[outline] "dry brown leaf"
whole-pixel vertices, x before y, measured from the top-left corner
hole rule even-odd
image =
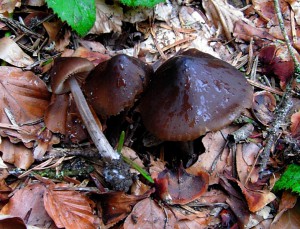
[[[2,143],[0,145],[0,150],[2,153],[2,158],[5,162],[13,164],[18,168],[20,168],[26,170],[31,166],[34,161],[32,150],[28,149],[24,145],[20,144],[15,144],[11,143],[8,139],[2,139]]]
[[[257,120],[261,123],[266,126],[269,126],[274,120],[274,113],[276,106],[276,100],[273,94],[267,91],[257,91],[259,92],[255,92],[253,96],[253,100],[252,111]]]
[[[246,181],[248,182],[248,181],[253,183],[257,181],[258,173],[258,169],[255,169],[251,172],[252,166],[255,162],[255,159],[261,147],[254,143],[245,143],[243,144],[237,144],[236,151],[236,166],[239,179],[241,183],[247,187],[248,187]]]
[[[219,174],[223,174],[224,169],[231,169],[231,163],[228,159],[229,152],[228,147],[225,147],[227,135],[231,133],[238,128],[235,127],[229,127],[214,133],[208,133],[202,140],[203,144],[205,148],[205,153],[201,154],[198,158],[197,162],[187,169],[187,172],[196,175],[200,170],[204,170],[210,174],[209,181],[209,185],[217,184],[219,181]]]
[[[26,220],[27,224],[35,226],[39,226],[42,227],[52,222],[51,218],[48,215],[45,209],[43,201],[43,194],[46,189],[44,185],[40,183],[31,184],[22,189],[18,190],[5,206],[1,209],[1,214],[7,214],[20,217],[24,220]]]
[[[43,117],[45,110],[49,103],[50,95],[44,82],[30,71],[23,71],[20,69],[13,67],[6,67],[2,66],[0,69],[0,98],[2,102],[0,106],[1,110],[0,117],[0,122],[5,123],[10,123],[4,111],[5,108],[9,110],[18,124],[22,124],[39,120]]]
[[[276,199],[276,197],[273,193],[268,190],[252,190],[245,188],[245,187],[241,182],[234,178],[227,176],[227,178],[234,182],[236,182],[242,191],[243,194],[246,200],[250,211],[252,212],[256,212],[262,209],[268,204],[274,200]]]
[[[240,10],[235,8],[228,3],[227,1],[223,0],[212,0],[208,1],[203,1],[202,3],[204,8],[206,12],[206,14],[209,19],[209,20],[213,22],[215,27],[218,31],[217,36],[222,32],[226,33],[224,34],[228,41],[232,39],[231,35],[233,32],[234,28],[234,24],[238,21],[246,20],[243,15],[243,14]]]
[[[184,214],[184,212],[177,209],[172,208],[172,209],[176,216],[177,220],[175,227],[177,229],[188,229],[195,228],[199,229],[214,228],[213,226],[214,224],[217,228],[219,225],[219,220],[217,217],[210,215],[210,212],[206,210],[203,210],[200,212]]]
[[[272,228],[281,228],[282,224],[283,221],[286,220],[288,214],[289,216],[290,212],[285,215],[284,215],[287,211],[291,210],[292,213],[293,211],[294,206],[296,210],[295,211],[299,210],[299,206],[295,206],[297,202],[298,195],[296,194],[291,193],[287,191],[284,191],[281,198],[279,206],[278,212],[272,223]],[[300,225],[300,220],[295,220],[297,221],[290,224]],[[291,221],[293,221],[293,218],[291,218]],[[280,218],[284,217],[283,218],[283,219]],[[288,219],[287,221],[289,221]],[[298,221],[298,223],[296,222]]]
[[[279,217],[276,217],[272,223],[270,228],[273,229],[296,229],[300,228],[300,216],[299,218],[300,212],[300,203],[298,200],[298,202],[293,208],[287,209],[285,210],[287,211],[280,212],[280,213]],[[295,198],[293,198],[292,203],[296,202],[295,201]]]
[[[286,0],[286,3],[287,1],[290,5],[293,11],[294,11],[294,15],[295,15],[294,17],[298,25],[300,25],[300,2],[297,0]]]
[[[156,202],[149,198],[143,200],[136,204],[131,213],[126,219],[124,223],[124,229],[136,229],[141,228],[162,229],[160,228],[169,229],[174,228],[174,227],[176,220],[173,213],[169,210],[167,208],[163,209],[163,207],[158,205]]]
[[[21,0],[0,0],[0,13],[6,13],[4,12],[12,13],[15,9],[15,7],[20,7],[21,5]]]
[[[295,137],[300,137],[300,111],[299,111],[295,113],[291,116],[291,124],[290,128],[292,136]]]
[[[25,0],[23,4],[33,6],[41,6],[45,5],[45,0]]]
[[[82,47],[80,47],[75,50],[75,51],[72,55],[72,56],[85,58],[86,59],[90,60],[95,66],[102,62],[107,60],[111,58],[108,54],[102,54],[106,52],[104,50],[103,53],[94,51],[91,51],[90,49]]]
[[[121,32],[122,21],[123,17],[123,11],[121,7],[116,4],[112,5],[107,5],[104,0],[96,0],[96,20],[92,29],[88,32],[94,34],[98,34],[114,32]]]
[[[29,65],[33,64],[34,62],[31,57],[24,52],[23,51],[13,40],[8,37],[4,37],[0,39],[0,59],[1,59],[14,66],[21,67],[26,67]]]
[[[64,191],[54,190],[55,186],[51,185],[45,192],[44,197],[44,202],[45,208],[47,212],[54,221],[57,227],[64,227],[67,229],[83,229],[81,228],[89,229],[93,229],[97,227],[94,225],[95,219],[91,205],[90,207],[91,202],[86,196],[80,193],[73,191]]]
[[[115,224],[126,217],[132,210],[132,208],[137,202],[150,196],[150,194],[154,192],[154,190],[149,190],[149,191],[142,195],[138,196],[132,195],[128,195],[123,192],[111,192],[105,193],[98,195],[99,201],[100,199],[99,204],[101,205],[101,209],[103,221],[106,224]]]

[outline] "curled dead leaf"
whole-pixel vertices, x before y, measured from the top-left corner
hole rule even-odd
[[[166,169],[157,175],[159,176],[155,180],[156,191],[159,197],[164,201],[169,204],[186,204],[198,198],[202,195],[207,191],[209,181],[209,177],[207,173],[203,171],[198,173],[197,175],[188,174],[182,165],[177,169],[172,170]]]
[[[257,120],[266,126],[270,125],[273,122],[274,118],[274,113],[276,106],[276,100],[274,96],[274,95],[269,92],[265,91],[261,91],[254,93],[253,100],[252,111]]]

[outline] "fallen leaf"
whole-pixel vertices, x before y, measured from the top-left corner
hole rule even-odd
[[[80,193],[73,191],[64,191],[54,190],[55,186],[53,185],[47,188],[44,195],[44,202],[45,208],[47,212],[54,221],[57,227],[62,228],[60,227],[64,227],[67,229],[79,229],[83,228],[88,229],[93,229],[97,227],[94,225],[95,219],[92,208],[90,205],[91,201],[84,195]]]
[[[259,169],[256,168],[252,166],[255,162],[256,157],[258,153],[261,148],[258,144],[252,143],[246,143],[242,144],[237,144],[236,151],[236,167],[239,179],[242,184],[247,188],[249,183],[254,183],[257,181],[259,174]]]
[[[293,204],[289,204],[288,208],[286,211],[280,212],[278,217],[276,217],[272,223],[270,228],[273,229],[295,229],[300,228],[300,217],[299,219],[300,211],[300,202],[298,201],[296,205],[292,208],[289,208]],[[293,198],[291,203],[295,203],[295,198]]]
[[[235,127],[228,127],[220,131],[207,133],[202,141],[205,148],[205,152],[199,156],[197,161],[191,167],[187,168],[187,172],[192,174],[197,175],[199,170],[204,170],[210,174],[209,181],[209,185],[218,184],[219,180],[219,174],[223,174],[224,169],[230,170],[232,165],[231,161],[228,160],[229,156],[229,150],[227,146],[225,148],[227,135],[231,133],[238,128]]]
[[[104,0],[96,0],[96,20],[93,27],[92,28],[89,32],[89,33],[96,34],[100,34],[114,32],[121,32],[122,21],[123,15],[123,11],[121,7],[116,4],[112,5],[110,5],[106,4]]]
[[[225,37],[229,42],[232,38],[232,34],[234,29],[234,24],[238,21],[247,20],[246,18],[245,20],[243,13],[238,9],[230,5],[227,1],[223,0],[213,0],[209,1],[203,1],[202,5],[205,10],[207,16],[210,21],[214,23],[215,28],[217,28],[218,32],[217,31],[217,36],[221,34],[226,36]]]
[[[35,226],[43,227],[44,226],[52,223],[52,220],[47,213],[44,206],[43,200],[43,196],[46,189],[44,185],[40,183],[31,184],[26,186],[26,187],[19,190],[11,197],[9,201],[1,210],[1,214],[6,214],[20,217],[24,220],[26,220],[27,224]]]
[[[144,199],[150,196],[150,194],[154,192],[154,190],[151,190],[140,196],[130,195],[128,195],[123,192],[110,192],[97,195],[97,199],[100,199],[99,203],[101,207],[102,216],[104,224],[115,224],[122,220],[123,219],[132,211],[132,207],[139,201]]]
[[[21,67],[26,67],[29,65],[33,64],[34,62],[29,55],[26,54],[13,40],[8,37],[4,37],[0,39],[0,59],[1,59],[14,66]]]
[[[30,227],[26,227],[26,225],[23,219],[19,217],[8,215],[0,215],[0,228],[7,229],[11,228],[16,229],[30,229]]]
[[[245,187],[241,182],[234,178],[230,177],[227,174],[227,178],[236,183],[237,183],[241,190],[246,200],[250,211],[252,212],[256,212],[260,210],[265,207],[265,206],[271,202],[276,199],[276,197],[273,193],[268,190],[252,190],[245,188]]]
[[[262,66],[263,73],[272,76],[276,75],[274,76],[278,77],[283,84],[286,84],[292,76],[294,72],[294,64],[289,54],[286,46],[281,44],[271,44],[267,46],[266,46],[260,50],[259,55],[259,60]],[[295,54],[297,59],[300,60],[300,56],[297,54]]]
[[[5,162],[13,164],[18,168],[20,168],[26,170],[33,164],[34,160],[32,150],[25,147],[24,145],[20,144],[15,144],[11,143],[8,139],[2,139],[2,143],[0,145],[0,150],[2,153],[2,158]]]
[[[155,182],[156,192],[160,198],[164,201],[169,204],[186,204],[198,198],[202,195],[207,191],[209,180],[209,175],[205,172],[200,172],[196,175],[192,175],[187,173],[181,164],[179,168],[171,170],[167,169],[158,174],[158,177],[154,180]]]
[[[0,3],[0,13],[6,13],[4,12],[12,13],[15,9],[15,7],[20,7],[21,5],[21,0],[2,0]]]
[[[257,120],[261,123],[266,126],[270,125],[273,122],[274,118],[274,113],[276,106],[276,100],[274,96],[274,95],[269,92],[265,91],[258,91],[260,92],[255,92],[253,96],[253,100],[252,111]]]
[[[0,122],[5,123],[11,124],[4,112],[5,107],[12,113],[15,120],[19,125],[39,120],[43,117],[45,110],[49,103],[50,95],[46,86],[44,82],[30,71],[22,71],[21,69],[13,67],[8,67],[0,66],[0,98],[2,102],[0,106],[1,111],[0,116]]]
[[[147,198],[143,200],[136,204],[131,213],[126,219],[124,223],[124,229],[136,229],[141,228],[162,229],[160,228],[169,229],[174,228],[174,227],[176,220],[173,213],[168,209],[158,205],[155,201],[149,198]]]
[[[201,211],[194,211],[191,213],[187,213],[187,211],[184,211],[177,208],[171,208],[174,213],[176,217],[177,221],[174,228],[179,229],[200,228],[200,229],[209,228],[214,228],[214,226],[218,227],[220,222],[220,220],[216,217],[212,215],[210,215],[210,211],[202,209]]]
[[[295,137],[300,137],[300,111],[299,111],[295,113],[291,116],[291,124],[290,128],[292,136]]]

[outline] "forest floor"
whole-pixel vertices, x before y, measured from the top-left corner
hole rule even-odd
[[[152,8],[127,7],[117,2],[107,3],[103,0],[96,0],[96,18],[93,28],[84,36],[79,36],[68,23],[61,20],[42,0],[0,2],[0,57],[2,61],[0,68],[0,130],[2,155],[0,159],[0,228],[233,228],[300,228],[300,204],[297,200],[300,192],[300,118],[299,81],[300,19],[299,0],[280,0],[282,24],[288,34],[285,38],[272,0],[233,1],[217,0],[195,1],[189,0],[161,3]],[[153,131],[160,119],[153,116],[163,113],[159,109],[168,105],[166,101],[159,101],[151,116],[151,124],[144,124],[146,117],[140,114],[153,102],[145,102],[143,91],[121,110],[103,113],[93,102],[95,93],[105,91],[105,96],[101,95],[96,98],[103,101],[112,96],[121,95],[106,106],[111,108],[133,93],[117,89],[132,86],[128,79],[118,79],[116,88],[112,87],[101,88],[90,80],[92,93],[87,87],[91,74],[81,83],[93,114],[91,119],[96,119],[96,127],[87,127],[91,122],[85,121],[76,99],[75,89],[60,95],[54,93],[53,78],[69,64],[69,71],[80,68],[79,62],[73,65],[64,61],[77,57],[85,59],[93,72],[111,65],[107,72],[117,69],[127,75],[152,73],[149,67],[162,72],[169,67],[171,74],[179,60],[197,65],[186,67],[190,72],[195,69],[197,73],[188,77],[204,74],[195,53],[189,60],[182,51],[193,49],[210,54],[211,66],[207,77],[213,77],[214,68],[218,68],[226,62],[241,72],[243,88],[235,88],[236,81],[224,86],[220,77],[215,79],[217,93],[205,98],[203,104],[209,103],[215,113],[223,113],[213,123],[225,118],[223,128],[209,128],[207,123],[203,124],[200,135],[191,139],[168,139],[163,133],[163,125],[157,132]],[[222,91],[227,86],[239,91],[240,106],[245,108],[233,122],[226,106]],[[94,142],[90,129],[103,133],[108,148],[112,146],[117,156],[122,155],[120,160],[111,160],[97,150],[103,146]],[[134,59],[118,59],[116,65],[110,64],[109,59],[123,53]],[[180,111],[186,115],[193,108],[186,106]],[[174,102],[174,93],[164,100]],[[168,86],[177,86],[173,81],[162,84]],[[226,71],[216,73],[218,77],[226,76]],[[142,88],[146,87],[147,79],[143,77]],[[163,68],[159,68],[166,60],[171,60]],[[63,61],[59,68],[55,68],[59,61]],[[150,86],[156,80],[150,79]],[[157,99],[155,92],[151,99]],[[108,79],[101,82],[107,85]]]

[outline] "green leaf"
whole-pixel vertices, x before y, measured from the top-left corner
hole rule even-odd
[[[300,194],[300,166],[295,164],[290,164],[287,169],[276,183],[273,189],[274,191],[285,190],[290,190],[299,194]]]
[[[96,11],[95,0],[46,0],[49,7],[53,9],[53,10],[62,20],[67,22],[71,27],[74,30],[81,36],[85,36],[94,24],[96,19]]]
[[[132,7],[136,7],[140,6],[145,7],[152,8],[157,4],[163,2],[165,2],[165,0],[121,0],[119,1],[125,5]]]

